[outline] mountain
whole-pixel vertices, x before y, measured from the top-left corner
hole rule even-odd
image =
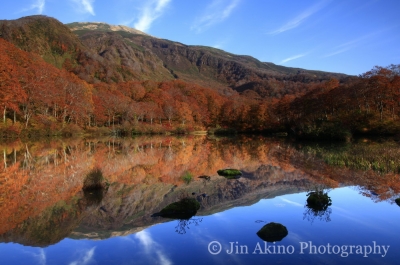
[[[76,22],[68,24],[68,26],[71,30],[72,31],[79,31],[83,32],[90,31],[103,31],[107,32],[120,31],[124,31],[129,33],[142,35],[151,36],[149,35],[136,29],[121,25],[110,25],[106,23],[96,22]]]
[[[67,27],[56,19],[40,15],[25,17],[15,20],[0,20],[0,37],[10,42],[22,50],[35,53],[41,56],[45,61],[54,65],[59,68],[64,68],[74,73],[82,79],[90,83],[96,83],[101,81],[109,83],[132,80],[145,80],[149,79],[159,81],[173,79],[169,71],[163,68],[163,62],[151,53],[139,52],[132,45],[126,44],[121,36],[113,36],[104,40],[108,42],[103,50],[92,49],[85,46],[79,38]],[[115,53],[122,54],[116,57]],[[130,29],[124,29],[127,33]]]
[[[188,82],[193,82],[202,86],[214,88],[229,95],[229,87],[241,93],[252,90],[256,93],[255,97],[278,97],[291,92],[285,91],[300,83],[322,82],[333,78],[344,80],[349,76],[342,74],[306,70],[281,66],[266,62],[262,62],[250,56],[232,54],[219,49],[203,46],[192,46],[164,39],[156,38],[134,29],[122,26],[114,26],[102,23],[72,23],[67,25],[80,39],[85,46],[89,47],[99,55],[112,60],[123,60],[127,44],[139,52],[152,54],[163,62],[162,67],[153,69],[161,72],[167,70],[173,77]],[[122,49],[112,50],[111,47],[125,47]],[[127,61],[124,66],[133,67]]]
[[[322,82],[334,78],[344,81],[350,77],[342,74],[300,69],[281,66],[266,62],[262,62],[250,56],[232,54],[219,49],[202,46],[192,46],[151,36],[138,30],[123,26],[116,26],[103,23],[73,23],[65,25],[53,18],[42,16],[31,16],[13,20],[0,20],[0,37],[14,44],[22,50],[39,54],[43,59],[59,68],[64,68],[74,73],[82,79],[90,83],[106,82],[111,83],[134,80],[140,81],[144,80],[163,81],[177,79],[207,87],[217,90],[222,94],[229,96],[235,94],[234,90],[248,97],[257,99],[264,98],[280,98],[287,94],[295,94],[310,91],[309,84]]]

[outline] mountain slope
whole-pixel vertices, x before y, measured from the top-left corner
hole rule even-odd
[[[350,77],[343,74],[315,71],[279,66],[272,63],[261,62],[253,57],[233,54],[214,48],[202,46],[191,46],[163,39],[156,38],[134,29],[123,26],[115,26],[102,23],[73,23],[64,25],[55,19],[44,16],[32,16],[9,21],[5,20],[0,21],[0,37],[12,43],[23,50],[39,54],[46,61],[60,68],[64,68],[74,73],[82,79],[90,83],[106,82],[111,83],[134,80],[148,80],[161,81],[178,79],[214,89],[227,96],[236,94],[232,89],[249,98],[259,99],[266,98],[280,98],[286,95],[296,95],[308,92],[313,88],[312,84],[317,84],[335,77],[343,82]]]
[[[35,53],[41,55],[44,60],[60,68],[64,62],[66,58],[72,59],[77,57],[79,51],[83,49],[83,47],[79,39],[66,28],[62,23],[55,19],[43,16],[32,16],[28,17],[24,17],[16,20],[0,20],[0,37],[12,43],[19,48],[25,51]]]
[[[255,92],[255,97],[278,97],[292,93],[288,89],[301,83],[308,83],[325,81],[334,78],[344,80],[349,77],[343,74],[315,71],[286,67],[260,61],[250,56],[232,54],[219,49],[203,46],[191,46],[163,39],[156,38],[130,28],[96,23],[74,23],[66,25],[78,35],[84,45],[93,49],[102,55],[105,41],[98,41],[101,33],[104,37],[108,33],[109,38],[117,39],[117,35],[123,38],[120,43],[124,42],[134,47],[139,51],[151,53],[163,62],[163,68],[153,68],[161,72],[166,68],[175,77],[187,82],[193,82],[203,86],[215,88],[227,94],[231,94],[227,88],[231,88],[239,92],[245,93],[249,91]],[[280,83],[277,89],[272,83],[276,81]]]
[[[108,33],[103,31],[103,37],[96,34],[93,36],[100,41],[99,49],[91,49],[90,43],[86,46],[82,44],[81,40],[67,27],[56,19],[44,16],[31,16],[22,18],[15,20],[0,20],[0,37],[12,43],[19,48],[25,51],[35,53],[41,56],[45,61],[54,65],[59,68],[65,68],[91,84],[101,81],[109,83],[133,80],[142,80],[151,79],[157,81],[173,79],[172,75],[163,66],[162,61],[150,53],[139,51],[132,44],[125,42],[120,35]],[[125,31],[129,29],[121,27]]]

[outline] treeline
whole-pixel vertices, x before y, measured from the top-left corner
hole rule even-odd
[[[30,53],[24,52],[0,38],[0,59],[2,63],[0,67],[0,102],[3,112],[2,132],[8,135],[27,133],[51,134],[64,133],[70,133],[81,129],[106,128],[106,130],[118,131],[161,132],[170,131],[185,132],[193,130],[204,130],[208,128],[226,124],[234,124],[237,120],[239,126],[249,127],[257,116],[257,112],[265,112],[265,106],[254,100],[248,102],[242,97],[238,96],[227,98],[210,89],[187,83],[178,80],[162,82],[144,81],[131,81],[112,84],[103,83],[89,84],[63,69],[59,69],[43,61],[40,57]]]
[[[293,133],[302,138],[309,138],[346,139],[356,134],[389,135],[398,135],[400,132],[400,124],[399,120],[400,110],[400,65],[391,65],[385,68],[377,66],[370,71],[363,74],[357,79],[341,85],[334,78],[301,97],[281,101],[276,112],[278,116],[285,125],[287,131]]]
[[[399,66],[391,66],[387,68],[377,67],[357,79],[341,84],[335,79],[320,83],[303,84],[306,88],[298,90],[297,94],[287,94],[283,97],[252,97],[245,94],[233,93],[229,95],[223,95],[212,89],[178,80],[161,82],[147,81],[131,81],[115,83],[100,83],[90,84],[64,69],[59,69],[45,62],[37,55],[22,51],[6,41],[0,38],[0,104],[3,114],[0,130],[4,136],[71,134],[82,131],[131,134],[132,132],[145,133],[163,133],[167,132],[184,133],[192,131],[202,131],[217,128],[229,128],[239,131],[256,132],[274,132],[285,131],[301,137],[337,138],[344,139],[355,133],[399,133],[398,119],[400,108],[400,87]]]

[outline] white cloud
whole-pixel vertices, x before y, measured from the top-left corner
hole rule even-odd
[[[22,10],[16,13],[24,12],[36,9],[38,13],[38,14],[42,14],[44,10],[45,6],[45,0],[37,0],[32,4],[31,5],[31,6]]]
[[[145,251],[149,251],[151,246],[155,243],[154,242],[149,233],[145,231],[141,231],[137,233],[136,232],[135,237],[139,239],[139,240],[145,248],[147,250]]]
[[[140,16],[138,20],[134,25],[134,28],[146,32],[151,26],[151,25],[154,21],[155,20],[162,15],[167,7],[171,0],[155,0],[151,1],[146,1],[146,4],[142,7]]]
[[[44,249],[40,248],[39,251],[39,253],[24,251],[26,253],[33,255],[34,258],[37,259],[38,263],[41,265],[46,265],[46,255]]]
[[[80,12],[85,13],[89,13],[94,16],[95,16],[95,14],[94,10],[93,5],[95,1],[96,0],[72,0],[73,2],[77,4]]]
[[[295,206],[303,207],[305,206],[301,204],[284,198],[282,198],[282,202],[283,201],[287,203],[291,204]]]
[[[308,54],[306,53],[302,53],[304,54],[299,54],[285,59],[280,62],[280,64],[283,64],[289,61],[297,59],[305,56],[306,55]]]
[[[69,265],[85,265],[92,261],[94,254],[95,248],[97,247],[94,247],[89,250],[85,252],[85,254],[81,258],[76,261],[69,263]]]
[[[273,35],[285,32],[286,31],[293,29],[299,26],[308,18],[315,13],[322,9],[329,1],[321,1],[310,7],[295,17],[279,28],[269,33]]]
[[[190,29],[200,32],[204,30],[217,23],[221,22],[229,17],[234,9],[238,6],[240,0],[214,0],[206,9],[202,16],[196,20],[194,24]]]
[[[158,243],[153,240],[150,234],[146,231],[141,231],[137,233],[136,232],[135,236],[140,242],[144,247],[146,252],[148,255],[148,257],[152,259],[154,257],[154,253],[155,253],[158,259],[158,264],[167,265],[171,265],[173,264],[164,253],[163,254],[162,248]]]
[[[387,30],[388,29],[384,29],[382,30],[376,31],[357,38],[339,45],[333,48],[333,52],[327,54],[321,57],[324,58],[329,57],[346,52],[346,51],[357,48],[367,43],[370,43],[372,38],[381,33]]]

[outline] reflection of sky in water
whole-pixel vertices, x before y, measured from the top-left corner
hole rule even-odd
[[[256,263],[336,264],[352,264],[356,263],[371,264],[396,264],[400,257],[398,236],[400,229],[400,206],[386,202],[375,203],[371,199],[359,195],[355,188],[340,188],[328,192],[332,200],[330,223],[315,219],[312,223],[304,219],[306,193],[286,195],[272,199],[262,200],[251,206],[242,206],[204,217],[199,225],[190,225],[185,234],[179,234],[175,232],[178,221],[172,221],[156,225],[137,233],[124,237],[117,237],[99,241],[66,239],[55,245],[44,248],[23,247],[17,244],[0,244],[0,256],[1,264],[56,264],[79,265],[102,264],[248,264]],[[373,240],[378,245],[391,245],[385,258],[370,254],[367,259],[360,255],[350,255],[346,258],[331,254],[319,255],[309,254],[309,250],[305,248],[303,256],[299,254],[301,241],[309,244],[310,240],[314,246],[327,245],[373,245]],[[258,243],[264,248],[264,243],[255,233],[268,222],[280,222],[288,228],[289,235],[274,246],[294,246],[296,252],[292,255],[252,254]],[[233,245],[247,245],[249,254],[227,254],[226,250],[230,249],[231,241]],[[212,241],[219,241],[224,249],[219,255],[211,255],[208,251],[208,244]]]

